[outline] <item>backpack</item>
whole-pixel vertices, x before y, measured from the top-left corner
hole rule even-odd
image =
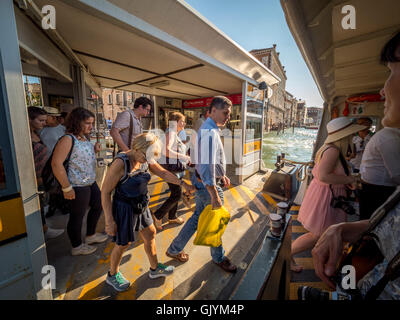
[[[70,136],[72,139],[72,145],[67,157],[64,162],[63,165],[67,173],[68,173],[68,169],[70,157],[74,146],[75,141],[73,136],[69,134],[67,134],[59,138],[59,139],[56,144],[51,155],[47,161],[43,169],[42,173],[42,177],[44,189],[47,192],[54,194],[63,194],[62,189],[60,184],[54,175],[51,165],[54,151],[57,145],[62,138],[66,136]]]

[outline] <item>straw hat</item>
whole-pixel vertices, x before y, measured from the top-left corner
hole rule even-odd
[[[43,108],[46,113],[51,116],[61,116],[61,115],[60,111],[57,108],[45,106]]]
[[[326,140],[325,139],[325,143],[331,143],[342,139],[343,138],[362,130],[366,129],[368,127],[366,126],[360,125],[352,123],[349,118],[345,117],[338,117],[328,122],[327,126],[328,136]]]

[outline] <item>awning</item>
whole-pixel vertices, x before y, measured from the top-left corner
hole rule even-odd
[[[205,21],[184,3],[170,0],[132,1],[115,0],[109,1],[101,0],[34,0],[38,8],[51,3],[56,9],[56,31],[77,58],[100,86],[161,96],[188,99],[209,96],[238,93],[242,91],[242,82],[246,80],[256,85],[263,80],[270,86],[280,81],[278,77],[214,27]]]
[[[363,93],[377,92],[382,88],[388,75],[388,68],[379,64],[379,57],[381,49],[394,33],[400,29],[400,2],[391,0],[353,0],[349,1],[337,0],[281,0],[281,4],[285,13],[286,19],[292,34],[310,70],[324,100],[329,103],[334,97],[345,96],[351,96]],[[342,13],[342,8],[346,5],[352,5],[355,9],[356,29],[343,29],[342,20],[349,12]]]

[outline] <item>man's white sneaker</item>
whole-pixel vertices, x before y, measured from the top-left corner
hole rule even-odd
[[[88,255],[96,251],[97,249],[97,247],[88,245],[89,244],[83,243],[81,245],[75,248],[72,248],[71,253],[73,256],[80,255]]]
[[[85,239],[85,242],[88,244],[100,243],[104,242],[108,239],[108,235],[100,233],[95,233],[95,234],[91,236],[87,236]]]
[[[46,232],[45,233],[45,240],[47,240],[55,238],[59,236],[64,233],[64,229],[53,229],[49,227],[48,227]]]

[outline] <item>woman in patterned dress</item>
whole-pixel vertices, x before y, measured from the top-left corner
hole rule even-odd
[[[62,187],[63,194],[65,199],[69,200],[70,214],[67,231],[72,247],[71,255],[85,255],[93,253],[97,248],[91,244],[104,242],[108,239],[107,235],[95,232],[98,221],[102,212],[101,199],[101,194],[98,186],[96,182],[96,158],[95,153],[100,151],[100,143],[93,145],[87,138],[92,129],[94,121],[94,114],[88,110],[83,108],[75,108],[68,116],[65,123],[66,129],[66,135],[61,138],[54,149],[52,163],[53,172]],[[85,241],[82,241],[82,224],[86,211],[90,207],[87,218],[87,228]],[[63,165],[71,149],[72,149],[67,172]]]

